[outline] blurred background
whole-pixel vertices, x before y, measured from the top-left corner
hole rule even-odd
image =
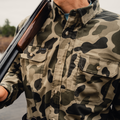
[[[26,17],[32,14],[36,7],[37,7],[41,0],[0,0],[0,60],[5,50],[9,44],[12,40],[14,35],[14,32],[17,26],[21,21],[22,20]],[[26,102],[25,98],[24,93],[19,97],[20,98],[16,101],[10,106],[6,108],[0,110],[0,120],[7,120],[5,119],[14,120],[21,120],[22,115],[25,113],[26,113]],[[110,0],[99,0],[101,7],[101,8],[114,12],[118,14],[120,14],[120,7],[119,9],[120,4],[120,0],[114,0],[116,1]]]

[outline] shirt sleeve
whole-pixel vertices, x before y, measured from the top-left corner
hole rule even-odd
[[[13,103],[24,90],[22,82],[22,78],[21,71],[20,66],[21,68],[20,63],[20,54],[18,54],[18,55],[15,59],[8,71],[7,73],[0,84],[2,86],[7,90],[9,94],[6,100],[2,102],[0,102],[0,108],[4,108],[2,107],[7,106]],[[28,17],[22,21],[21,22],[18,26],[16,30],[15,35],[17,34],[20,29],[24,24],[28,18]]]
[[[18,55],[12,64],[6,75],[3,79],[1,83],[0,84],[2,86],[7,90],[9,94],[6,100],[0,103],[0,108],[5,107],[3,106],[7,106],[13,103],[24,90],[23,87],[22,81],[22,77],[20,67],[19,55]]]

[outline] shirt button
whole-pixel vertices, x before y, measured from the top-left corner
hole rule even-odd
[[[56,95],[57,91],[57,90],[55,90],[54,92]]]
[[[31,57],[35,54],[32,53],[30,53],[30,57]]]
[[[69,31],[67,31],[64,33],[68,36],[69,35]]]
[[[55,120],[55,118],[50,119],[53,120]]]
[[[61,59],[59,59],[58,62],[60,65],[62,63]]]
[[[97,66],[97,70],[100,70],[102,68],[99,66]]]

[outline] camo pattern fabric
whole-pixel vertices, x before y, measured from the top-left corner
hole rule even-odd
[[[11,67],[8,73],[2,82],[1,85],[5,87],[9,91],[9,95],[4,104],[6,106],[13,103],[16,98],[24,91],[26,96],[27,104],[27,114],[25,119],[30,120],[120,120],[120,87],[119,83],[120,77],[120,34],[120,16],[114,13],[101,9],[98,0],[92,0],[93,4],[87,7],[79,9],[72,10],[69,15],[68,20],[65,19],[64,13],[55,3],[50,13],[48,18],[43,26],[39,32],[34,38],[33,40],[24,51],[24,53],[18,55]],[[19,25],[19,29],[20,28],[24,22]]]

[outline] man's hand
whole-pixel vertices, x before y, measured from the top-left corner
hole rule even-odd
[[[8,96],[8,92],[4,87],[0,86],[0,102],[4,101],[7,97]]]

